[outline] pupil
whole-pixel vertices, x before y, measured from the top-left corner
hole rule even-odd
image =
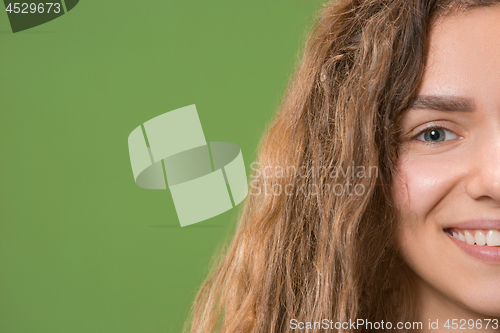
[[[439,140],[441,135],[439,131],[435,130],[432,130],[430,133],[430,138],[435,141]]]

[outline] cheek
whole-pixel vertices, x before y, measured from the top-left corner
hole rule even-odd
[[[446,248],[441,248],[446,240],[447,236],[443,230],[443,223],[452,216],[451,211],[456,210],[457,194],[459,194],[457,185],[462,174],[461,167],[456,164],[454,159],[446,158],[436,155],[423,155],[414,153],[405,155],[398,161],[393,186],[393,197],[399,212],[399,222],[398,241],[402,254],[413,269],[421,275],[428,276],[433,276],[435,268],[442,264],[437,259],[435,253],[446,251]]]
[[[399,219],[398,242],[402,255],[412,270],[419,276],[435,285],[439,285],[439,276],[436,276],[436,267],[441,267],[441,274],[445,271],[440,258],[436,254],[445,251],[442,247],[447,236],[444,232],[440,223],[446,218],[450,203],[449,196],[456,184],[456,174],[448,164],[449,159],[439,159],[435,156],[414,154],[403,157],[398,162],[393,185],[393,197],[400,214]]]
[[[393,184],[393,197],[396,204],[399,208],[403,218],[411,214],[419,219],[423,219],[434,209],[439,202],[449,194],[456,183],[456,171],[453,166],[449,164],[449,159],[438,158],[434,156],[404,156],[398,161],[397,168]]]

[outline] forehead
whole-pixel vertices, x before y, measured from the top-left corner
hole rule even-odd
[[[424,75],[419,91],[419,95],[448,95],[469,97],[481,102],[492,98],[492,92],[496,97],[495,104],[500,108],[500,5],[489,7],[482,7],[468,10],[464,12],[456,13],[438,19],[431,27],[429,38],[429,46]]]

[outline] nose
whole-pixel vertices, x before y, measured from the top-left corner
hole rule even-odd
[[[466,181],[465,187],[466,191],[471,198],[475,200],[490,201],[500,206],[500,131],[494,131],[499,133],[484,135],[485,138],[472,147],[473,152],[469,155],[471,158],[468,163],[469,167],[469,174]]]

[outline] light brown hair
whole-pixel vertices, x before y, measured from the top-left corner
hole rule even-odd
[[[391,198],[391,186],[398,149],[398,118],[412,103],[423,74],[430,25],[437,17],[476,6],[488,6],[500,2],[493,0],[444,1],[434,0],[345,0],[326,3],[307,40],[301,61],[288,87],[277,114],[261,144],[257,162],[259,167],[252,175],[252,189],[247,199],[234,237],[226,253],[204,284],[196,299],[190,327],[190,332],[254,332],[277,333],[292,332],[289,321],[294,319],[300,322],[318,322],[324,319],[336,321],[355,321],[359,318],[374,322],[379,321],[403,322],[416,320],[416,306],[409,270],[400,256],[395,239],[398,215]],[[332,176],[331,170],[350,170],[361,167],[367,170],[375,166],[379,173],[358,177],[353,172]],[[340,195],[333,190],[335,185],[349,183],[363,190],[362,195],[344,193]],[[261,172],[265,170],[303,170],[278,175]],[[317,332],[325,330],[317,327],[303,332]],[[349,327],[341,332],[356,332]],[[282,191],[265,191],[265,187]]]

